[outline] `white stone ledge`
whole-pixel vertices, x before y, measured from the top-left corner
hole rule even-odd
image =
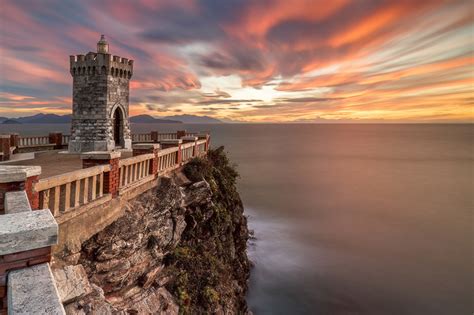
[[[5,213],[8,214],[31,211],[31,209],[29,201],[27,195],[25,191],[17,191],[13,192],[9,192],[5,193],[5,201],[4,205]]]
[[[34,144],[24,145],[19,145],[19,148],[27,148],[44,147],[53,147],[57,145],[55,144],[45,143],[41,144],[42,143],[38,144]]]
[[[198,138],[199,137],[191,136],[185,136],[181,138],[183,141],[196,141]]]
[[[23,212],[0,215],[0,255],[10,254],[49,246],[57,244],[58,232],[58,226],[54,218],[49,209],[44,209],[28,212]]]
[[[88,152],[81,154],[81,159],[103,160],[104,160],[120,158],[121,156],[121,152],[117,151],[113,151],[109,152],[105,151],[91,151],[93,152]]]
[[[45,263],[30,267],[9,272],[8,275],[8,314],[62,314],[66,314],[60,299],[57,288],[54,281],[49,264]]]
[[[40,175],[41,173],[41,166],[20,166],[0,165],[0,183],[18,182],[25,181],[28,177]]]
[[[162,139],[164,140],[160,140],[158,141],[162,144],[173,144],[177,145],[182,143],[182,140],[180,139]]]
[[[136,143],[138,144],[133,144],[132,148],[135,149],[159,149],[160,147],[160,145],[159,144],[149,143]]]

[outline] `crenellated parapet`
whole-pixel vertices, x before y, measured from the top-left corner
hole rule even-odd
[[[134,61],[127,58],[109,54],[89,52],[85,55],[81,54],[70,56],[70,72],[72,76],[97,75],[112,75],[110,76],[130,79],[133,74],[133,65]]]

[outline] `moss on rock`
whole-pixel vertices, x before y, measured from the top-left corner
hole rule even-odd
[[[246,218],[243,214],[243,206],[236,187],[238,173],[224,152],[224,147],[208,151],[207,159],[195,158],[184,167],[184,174],[193,182],[207,181],[212,191],[211,202],[203,205],[193,206],[186,211],[185,218],[187,225],[182,235],[180,244],[168,257],[169,270],[175,280],[168,283],[168,289],[175,295],[180,306],[180,312],[184,314],[189,313],[197,314],[208,313],[242,314],[247,312],[245,297],[250,266],[246,252],[246,246],[248,238],[248,231]]]

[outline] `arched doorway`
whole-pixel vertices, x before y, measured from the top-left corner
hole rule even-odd
[[[117,107],[114,112],[113,117],[113,119],[114,141],[116,146],[121,146],[123,141],[123,115],[122,111],[120,107]]]

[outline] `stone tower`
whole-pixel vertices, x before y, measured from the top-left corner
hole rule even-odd
[[[69,152],[110,151],[118,148],[131,149],[131,138],[129,124],[129,82],[133,73],[133,60],[116,56],[112,56],[109,52],[109,46],[103,35],[97,45],[97,52],[90,52],[85,55],[70,56],[70,72],[73,78],[73,109],[71,131],[71,137],[69,143]]]

